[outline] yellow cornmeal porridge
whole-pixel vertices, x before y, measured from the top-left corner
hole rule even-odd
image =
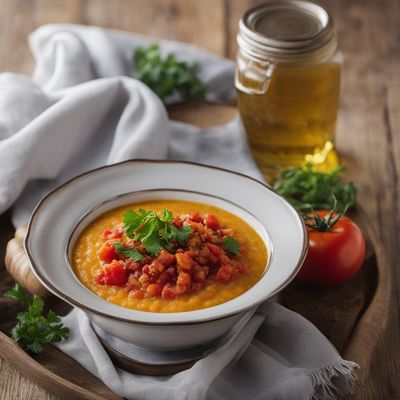
[[[160,312],[179,312],[196,310],[213,306],[230,300],[240,295],[249,289],[260,279],[267,263],[267,250],[261,238],[249,225],[235,215],[216,207],[200,203],[174,200],[157,200],[137,203],[112,210],[102,215],[85,229],[77,240],[72,252],[72,263],[74,272],[82,283],[90,290],[102,298],[116,304],[141,311]],[[123,214],[128,210],[136,211],[139,209],[150,210],[160,214],[165,208],[175,215],[187,215],[195,213],[215,216],[218,220],[221,228],[228,229],[240,245],[240,251],[234,262],[239,266],[241,262],[247,266],[245,273],[239,274],[229,282],[223,283],[212,277],[203,283],[203,287],[195,292],[186,293],[176,298],[151,297],[137,298],[130,287],[100,284],[95,280],[102,268],[98,254],[104,243],[103,232],[117,226],[121,226]]]

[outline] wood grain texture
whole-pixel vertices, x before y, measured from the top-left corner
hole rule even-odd
[[[365,383],[362,399],[391,399],[400,398],[400,341],[399,337],[400,271],[399,267],[400,239],[398,232],[400,228],[399,180],[400,162],[400,82],[398,78],[400,71],[400,2],[396,0],[319,0],[332,11],[338,31],[340,47],[344,55],[343,79],[341,101],[337,131],[337,147],[348,165],[348,174],[356,181],[359,188],[358,198],[372,221],[385,249],[385,256],[392,268],[394,299],[390,312],[390,325],[374,357],[369,378]],[[26,39],[30,31],[43,24],[54,22],[68,22],[90,24],[134,31],[155,36],[191,42],[207,48],[219,54],[234,56],[237,21],[245,9],[258,2],[251,0],[210,0],[206,1],[170,0],[112,0],[0,0],[0,71],[31,73],[34,64]],[[12,370],[7,363],[0,362],[0,392],[5,399],[47,399],[51,398]]]

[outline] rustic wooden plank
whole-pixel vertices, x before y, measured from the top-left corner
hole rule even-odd
[[[11,365],[0,358],[0,388],[1,398],[5,400],[24,400],[29,399],[52,400],[56,400],[56,397],[55,397],[38,386],[34,384],[20,373]]]
[[[201,2],[194,0],[156,0],[145,2],[141,0],[72,0],[0,0],[0,71],[9,71],[25,73],[31,73],[34,63],[27,41],[27,35],[41,25],[52,23],[71,23],[96,25],[107,28],[130,31],[161,38],[183,41],[203,47],[220,55],[224,55],[225,49],[225,31],[224,0],[205,0]]]
[[[98,25],[110,28],[142,33],[146,35],[167,39],[180,40],[204,47],[218,54],[223,55],[225,42],[224,31],[224,0],[205,0],[201,1],[191,0],[156,0],[144,2],[140,0],[124,0],[120,1],[96,0],[89,0],[83,4],[84,9],[85,23]]]
[[[349,167],[349,172],[359,186],[359,202],[363,205],[378,231],[393,271],[395,295],[389,320],[390,324],[372,363],[369,379],[359,383],[364,386],[363,395],[358,394],[360,399],[395,398],[399,396],[399,387],[398,378],[400,371],[399,317],[398,312],[400,275],[397,267],[400,244],[397,232],[400,225],[399,221],[398,178],[399,168],[398,157],[400,153],[399,140],[395,127],[399,128],[399,83],[393,72],[400,69],[400,51],[398,37],[398,27],[399,3],[395,1],[368,1],[368,8],[362,0],[352,2],[329,2],[335,14],[341,17],[336,18],[341,48],[345,58],[341,107],[339,115],[337,136],[338,148],[346,157]]]

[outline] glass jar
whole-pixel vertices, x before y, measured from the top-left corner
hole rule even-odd
[[[320,169],[331,169],[337,165],[338,159],[334,149],[334,139],[337,110],[338,110],[342,56],[337,50],[337,42],[332,19],[329,13],[319,5],[307,1],[293,0],[283,0],[255,7],[246,12],[239,23],[237,63],[235,78],[240,115],[247,134],[249,146],[256,162],[267,181],[274,182],[282,170],[290,166],[298,166],[310,162]]]

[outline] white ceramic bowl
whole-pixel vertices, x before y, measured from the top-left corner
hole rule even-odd
[[[164,161],[132,160],[97,169],[76,177],[47,195],[37,206],[30,220],[25,246],[35,274],[47,289],[65,301],[85,311],[93,322],[112,335],[137,345],[158,350],[176,350],[206,343],[223,335],[248,311],[280,291],[294,278],[306,254],[307,246],[305,227],[298,213],[282,198],[262,183],[240,174],[221,169],[192,163]],[[237,215],[253,227],[264,241],[270,256],[263,275],[257,283],[245,293],[225,303],[201,310],[176,313],[158,313],[138,311],[119,306],[102,299],[83,286],[72,271],[69,260],[70,252],[78,236],[90,222],[106,211],[122,205],[156,198],[163,199],[175,199],[195,201],[217,206]]]

